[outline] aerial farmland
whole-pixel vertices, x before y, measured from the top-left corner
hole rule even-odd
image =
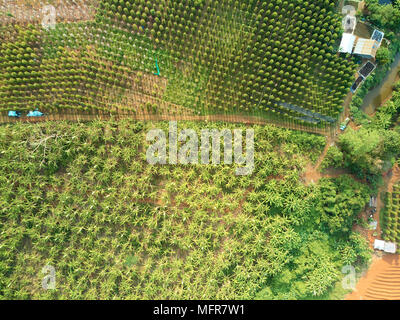
[[[400,299],[400,32],[400,1],[206,0],[2,0],[0,10],[0,300],[219,300],[360,300]],[[174,313],[183,317],[188,309],[172,309],[155,306],[153,315],[161,317]],[[244,307],[228,307],[223,312],[244,312]],[[198,306],[200,311],[218,315],[214,309]]]

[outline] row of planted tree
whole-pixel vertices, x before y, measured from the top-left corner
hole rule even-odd
[[[0,64],[0,108],[4,110],[40,107],[46,111],[67,108],[77,110],[113,112],[138,112],[138,106],[148,103],[160,105],[152,108],[152,113],[178,112],[170,106],[166,108],[161,105],[168,104],[180,105],[195,114],[251,115],[277,119],[283,122],[321,127],[329,127],[338,117],[353,74],[353,64],[335,54],[335,43],[339,35],[340,21],[333,10],[335,1],[327,0],[318,4],[300,1],[218,1],[140,1],[102,0],[93,21],[58,23],[55,29],[44,30],[40,25],[21,26],[14,24],[3,25]],[[127,95],[140,96],[143,101],[130,106],[120,105]],[[159,91],[159,76],[167,80],[166,87]],[[159,66],[161,74],[143,79],[140,75],[153,74]]]
[[[384,224],[383,228],[385,240],[391,241],[396,243],[400,246],[400,184],[393,185],[393,192],[388,192],[387,195],[385,213],[384,220]]]

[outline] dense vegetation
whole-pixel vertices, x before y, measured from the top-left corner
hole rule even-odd
[[[301,125],[324,128],[331,126],[337,119],[354,73],[354,63],[336,55],[341,28],[341,17],[336,13],[334,0],[311,2],[301,0],[289,1],[229,1],[166,0],[146,1],[100,0],[92,20],[81,22],[59,22],[54,29],[43,29],[40,24],[20,25],[14,20],[0,27],[0,110],[27,110],[36,107],[48,113],[119,113],[137,115],[157,114],[186,115],[212,114],[258,116],[283,123],[288,126]],[[154,75],[157,66],[161,75]]]
[[[378,0],[367,0],[366,3],[368,7],[368,14],[362,17],[371,23],[377,28],[385,32],[385,38],[390,41],[389,46],[384,42],[378,51],[376,57],[377,68],[375,70],[364,82],[353,97],[350,107],[350,110],[356,124],[368,125],[366,124],[373,119],[365,114],[361,109],[362,104],[365,97],[369,91],[380,84],[391,69],[392,65],[400,51],[400,37],[398,33],[399,31],[400,22],[395,22],[396,16],[400,19],[400,9],[395,7],[392,5],[382,5],[378,4]],[[396,13],[391,14],[392,11]]]
[[[372,22],[376,24],[380,27],[386,28],[397,32],[400,31],[400,3],[398,3],[398,0],[393,1],[393,4],[387,4],[383,5],[379,3],[381,0],[365,0],[366,4],[370,13],[370,18]]]
[[[339,138],[339,144],[344,154],[345,167],[350,167],[352,171],[362,177],[369,175],[380,175],[386,167],[386,170],[392,167],[394,163],[394,159],[400,154],[400,133],[393,130],[389,130],[369,128],[362,127],[360,130],[349,130]],[[389,161],[389,165],[385,165],[385,161]]]
[[[381,174],[391,169],[395,163],[399,162],[400,150],[400,128],[399,124],[400,108],[400,81],[393,85],[394,89],[392,97],[383,106],[379,107],[373,117],[368,117],[362,113],[368,121],[361,121],[362,125],[357,131],[349,127],[344,134],[340,135],[336,145],[330,147],[324,160],[321,165],[322,170],[329,168],[345,168],[360,178],[366,178],[371,183],[376,192],[376,188],[381,182]]]
[[[350,229],[369,198],[369,188],[347,176],[336,179],[322,179],[318,184],[304,185],[300,179],[307,162],[318,157],[325,145],[324,137],[268,126],[255,126],[255,170],[251,176],[235,176],[233,165],[149,165],[145,159],[147,146],[146,131],[155,126],[167,130],[168,123],[144,123],[131,121],[107,122],[96,121],[88,124],[59,122],[5,125],[0,128],[0,298],[50,298],[65,299],[134,298],[207,299],[227,298],[250,299],[254,298],[289,299],[319,297],[327,294],[341,277],[340,268],[345,264],[361,265],[369,260],[369,250],[364,239]],[[41,289],[42,269],[47,264],[56,268],[56,290]],[[204,129],[204,123],[182,122],[178,128]],[[207,124],[208,128],[239,128],[231,123]]]

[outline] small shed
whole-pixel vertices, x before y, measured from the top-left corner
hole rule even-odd
[[[394,253],[392,254],[396,253],[396,244],[392,242],[385,242],[384,251],[385,252],[390,253]]]
[[[383,251],[385,247],[385,241],[381,240],[375,239],[374,244],[374,249],[378,250],[382,250]]]
[[[377,41],[379,45],[380,45],[384,37],[384,33],[376,29],[375,29],[371,37],[371,39]]]
[[[375,239],[374,244],[374,249],[383,251],[389,253],[396,253],[396,244],[391,242],[387,242],[382,240]]]
[[[353,51],[353,48],[356,40],[356,36],[350,33],[343,33],[341,43],[339,48],[339,52],[344,53],[350,53],[350,55]]]
[[[376,208],[377,206],[377,198],[373,196],[371,196],[370,199],[369,206],[373,208]]]

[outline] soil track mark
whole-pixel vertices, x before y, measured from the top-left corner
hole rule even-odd
[[[303,179],[306,185],[308,185],[311,183],[316,183],[322,178],[337,178],[342,175],[347,174],[352,176],[352,178],[359,181],[359,180],[353,177],[347,169],[328,169],[323,172],[320,171],[321,164],[325,158],[330,147],[334,145],[334,140],[332,137],[328,137],[327,142],[323,151],[320,156],[315,165],[308,163],[306,167],[304,172]]]
[[[400,300],[400,255],[385,255],[382,257],[375,257],[373,262],[369,268],[357,283],[356,290],[346,296],[346,300]]]

